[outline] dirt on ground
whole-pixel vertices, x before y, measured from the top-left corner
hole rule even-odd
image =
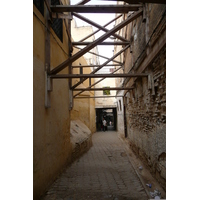
[[[139,177],[142,183],[145,188],[146,192],[149,194],[149,198],[154,199],[151,195],[152,194],[153,196],[153,193],[156,194],[155,191],[156,190],[160,192],[161,194],[161,199],[166,199],[166,192],[161,186],[159,183],[153,176],[150,172],[149,167],[144,164],[140,158],[136,155],[134,153],[130,148],[129,141],[125,138],[123,136],[119,135],[119,138],[125,142],[126,144],[126,149],[128,153],[129,158],[132,165]],[[147,186],[147,184],[151,185],[151,187]]]

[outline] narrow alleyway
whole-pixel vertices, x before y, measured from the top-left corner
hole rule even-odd
[[[88,199],[93,200],[100,199],[98,200],[106,199],[121,200],[123,199],[132,200],[136,199],[145,200],[149,199],[145,190],[145,189],[130,162],[128,154],[125,147],[125,143],[119,139],[117,132],[111,131],[105,132],[98,132],[93,135],[93,145],[90,150],[86,153],[79,159],[74,162],[71,166],[67,168],[64,172],[54,183],[48,191],[43,199],[44,200],[83,200]]]

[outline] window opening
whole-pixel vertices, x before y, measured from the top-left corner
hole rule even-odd
[[[44,0],[33,0],[33,3],[42,15],[44,16]]]
[[[52,28],[57,36],[60,40],[62,43],[63,41],[63,23],[62,19],[53,19]],[[51,0],[51,5],[60,5],[60,4],[59,0]]]

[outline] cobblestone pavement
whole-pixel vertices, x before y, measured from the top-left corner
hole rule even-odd
[[[109,132],[98,132],[93,135],[92,139],[93,145],[88,152],[84,154],[81,158],[72,163],[54,183],[49,189],[46,194],[43,200],[102,200],[106,199],[111,200],[145,200],[149,199],[145,191],[145,190],[131,164],[123,143],[118,137],[117,132],[107,131]]]

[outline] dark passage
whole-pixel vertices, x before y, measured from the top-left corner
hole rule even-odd
[[[107,124],[107,131],[116,131],[117,123],[116,125],[117,121],[116,108],[96,108],[96,130],[98,131],[102,131],[103,129],[102,125],[103,126],[102,122],[103,118],[106,120]]]

